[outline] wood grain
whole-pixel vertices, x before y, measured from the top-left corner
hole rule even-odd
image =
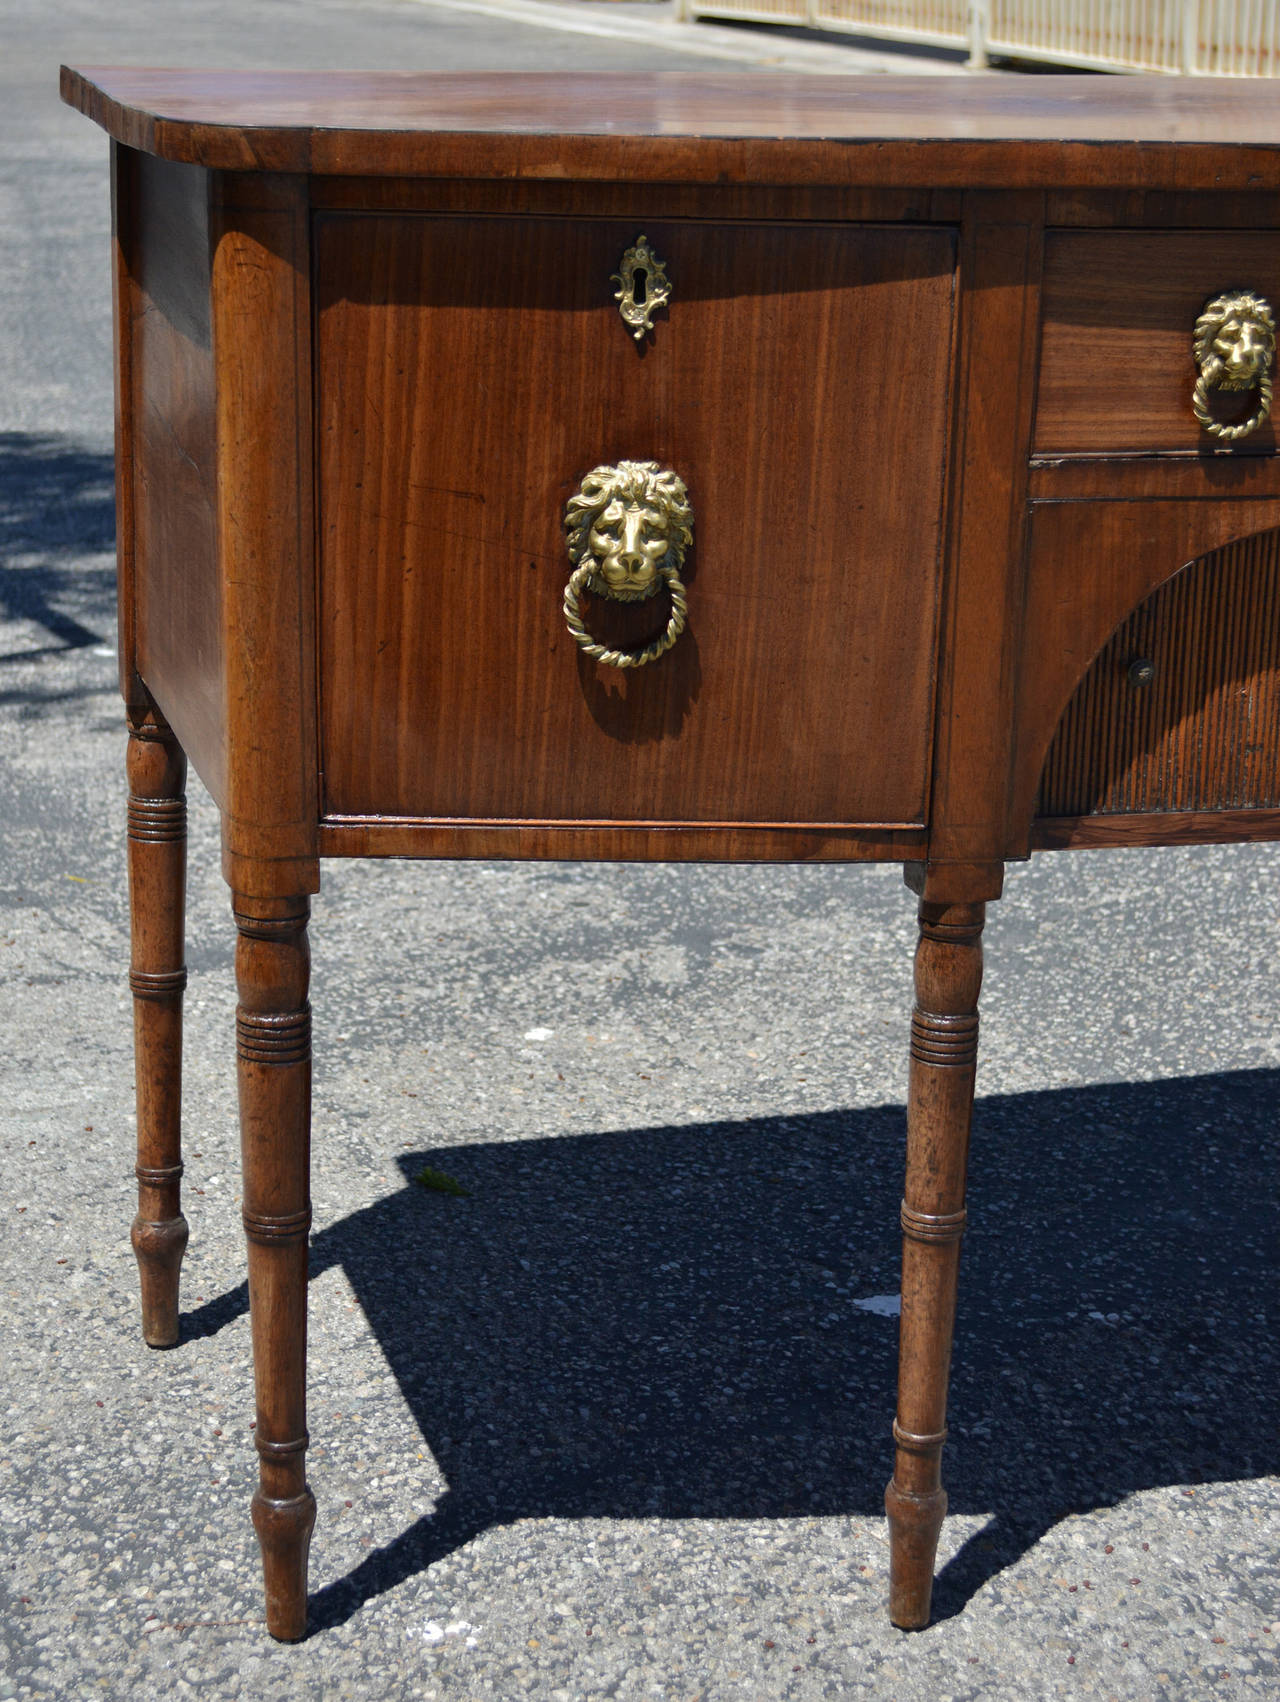
[[[227,795],[223,616],[217,546],[217,467],[214,366],[212,349],[207,174],[198,169],[134,154],[123,156],[118,176],[130,186],[117,229],[117,241],[130,258],[132,315],[128,338],[129,363],[124,380],[130,393],[126,447],[118,462],[120,482],[128,491],[120,522],[125,580],[124,607],[131,614],[133,666],[215,800],[224,805]]]
[[[323,818],[318,841],[321,857],[386,856],[413,858],[466,858],[627,861],[822,862],[893,861],[920,856],[928,842],[926,829],[835,829],[825,826],[764,826],[749,824],[676,824],[628,825],[398,820],[385,818]]]
[[[577,73],[252,72],[63,67],[62,97],[130,147],[218,169],[352,175],[607,179],[617,181],[812,183],[942,187],[1252,189],[1274,182],[1280,131],[1273,91],[1269,85],[1206,79],[969,76],[943,80],[933,77],[758,76],[751,73],[593,73],[588,101]]]
[[[1061,818],[1043,817],[1033,823],[1030,842],[1032,850],[1091,849],[1248,842],[1261,843],[1280,839],[1280,810],[1254,809],[1218,812],[1103,815]]]
[[[1170,189],[1129,190],[1112,192],[1066,188],[1049,191],[1046,197],[1046,224],[1050,227],[1115,227],[1159,229],[1271,229],[1280,226],[1280,193],[1256,186],[1250,191],[1181,191]]]
[[[1187,563],[1235,541],[1280,525],[1280,504],[1272,500],[1215,502],[1156,502],[1064,503],[1035,505],[1031,524],[1016,701],[1009,834],[1010,856],[1026,855],[1044,761],[1063,714],[1083,676],[1114,632],[1149,595]]]
[[[930,847],[930,861],[1000,863],[1003,849],[998,823],[1005,811],[1013,701],[1013,663],[1019,629],[1027,452],[1034,387],[1042,197],[977,194],[967,202],[962,254],[959,351],[953,382],[956,428],[949,478],[950,540],[940,643]]]
[[[1280,457],[1267,454],[1216,454],[1211,451],[1186,451],[1142,458],[1107,458],[1097,455],[1032,460],[1027,492],[1032,501],[1074,501],[1078,502],[1163,500],[1216,501],[1226,499],[1280,497]]]
[[[145,716],[152,704],[136,670],[136,604],[134,483],[135,455],[134,327],[139,317],[138,304],[140,295],[137,274],[141,261],[138,245],[137,170],[141,156],[113,141],[110,146],[114,423],[115,451],[115,500],[119,685],[127,710]]]
[[[675,296],[649,347],[637,348],[617,315],[609,277],[639,230],[635,222],[332,216],[317,224],[322,592],[322,734],[326,815],[610,822],[922,824],[925,812],[954,248],[948,231],[652,224],[643,227],[674,280]],[[653,458],[685,479],[695,513],[688,630],[664,659],[631,674],[586,661],[565,629],[560,604],[570,567],[562,539],[564,503],[595,464]],[[622,610],[593,598],[594,629],[636,643],[666,623],[665,601]],[[876,475],[851,487],[846,470],[875,464]]]
[[[628,215],[644,223],[677,218],[713,218],[720,222],[739,220],[834,223],[958,223],[961,211],[961,194],[951,190],[760,184],[632,183],[625,188]],[[620,188],[613,182],[553,180],[524,181],[406,177],[315,177],[309,179],[311,205],[315,211],[463,213],[597,218],[617,216]]]
[[[181,1209],[182,1152],[181,1147],[182,1006],[185,986],[186,760],[171,731],[152,710],[132,713],[129,720],[127,842],[131,945],[129,982],[133,1000],[138,1207],[130,1235],[139,1269],[144,1340],[152,1347],[170,1347],[179,1340],[179,1270],[188,1239],[188,1226]]]
[[[936,1546],[948,1502],[941,1475],[960,1248],[965,1226],[965,1183],[978,1047],[978,1000],[982,980],[985,903],[975,901],[944,904],[921,899],[915,969],[915,1001],[911,1029],[906,1176],[900,1216],[903,1240],[897,1417],[893,1426],[895,1469],[884,1499],[890,1527],[890,1619],[899,1627],[918,1630],[929,1623]]]
[[[306,1631],[308,1551],[317,1508],[304,1471],[307,1445],[306,1365],[311,1081],[310,959],[307,935],[308,903],[305,896],[267,898],[235,892],[237,1015],[237,1068],[244,1189],[242,1215],[247,1240],[256,1409],[255,1444],[259,1459],[259,1480],[251,1511],[263,1556],[267,1628],[278,1640],[300,1640]]]
[[[1196,421],[1190,402],[1197,371],[1192,355],[1192,335],[1197,318],[1208,301],[1228,289],[1249,289],[1280,305],[1280,231],[1051,232],[1046,236],[1040,378],[1034,445],[1036,452],[1088,451],[1131,454],[1222,448]],[[1215,393],[1212,404],[1215,417],[1228,424],[1247,417],[1257,406],[1256,392]],[[1235,456],[1274,452],[1275,427],[1268,424],[1234,447]]]
[[[315,530],[312,452],[311,311],[308,214],[305,185],[296,179],[264,177],[245,179],[218,177],[211,189],[212,317],[216,365],[219,569],[226,648],[226,717],[229,758],[228,792],[223,811],[223,866],[229,885],[246,896],[287,896],[318,888],[315,833],[318,815],[315,719]]]
[[[1035,814],[1046,817],[1172,812],[1183,814],[1280,807],[1280,531],[1238,541],[1189,565],[1145,600],[1106,644],[1077,689],[1059,725],[1041,777]],[[1137,658],[1152,663],[1155,678],[1135,686],[1128,671]]]

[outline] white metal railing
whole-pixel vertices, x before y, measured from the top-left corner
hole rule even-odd
[[[991,54],[1101,69],[1158,71],[1233,76],[1280,77],[1280,0],[682,0],[682,16],[796,24],[865,36],[967,48],[971,65],[983,65]]]

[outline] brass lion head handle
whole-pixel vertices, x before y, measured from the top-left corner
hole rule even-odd
[[[577,644],[589,657],[614,667],[633,668],[649,664],[669,650],[684,629],[687,612],[686,592],[678,574],[692,538],[692,513],[684,483],[674,472],[661,469],[656,462],[621,461],[615,465],[600,465],[587,474],[565,508],[566,545],[574,566],[562,602],[566,623]],[[624,602],[642,601],[656,594],[666,584],[672,608],[665,633],[637,651],[621,651],[598,644],[586,629],[579,604],[582,591]]]
[[[1198,374],[1193,393],[1193,410],[1205,432],[1229,442],[1245,438],[1268,420],[1272,399],[1272,368],[1276,351],[1276,327],[1272,306],[1262,297],[1250,291],[1228,291],[1209,301],[1196,322],[1193,345]],[[1242,391],[1256,388],[1259,394],[1257,410],[1246,420],[1231,426],[1213,419],[1208,406],[1210,390]]]

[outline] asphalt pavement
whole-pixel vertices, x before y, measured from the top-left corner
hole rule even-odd
[[[281,1648],[265,1634],[248,1503],[256,1473],[234,1107],[232,937],[214,810],[193,780],[186,1089],[188,1252],[182,1344],[159,1354],[141,1344],[131,1250],[133,1112],[123,844],[123,727],[114,687],[106,140],[55,99],[58,61],[210,65],[709,67],[830,69],[838,42],[696,26],[682,51],[664,7],[494,4],[0,0],[0,1127],[5,1179],[0,1277],[0,1698],[226,1698],[619,1699],[1176,1699],[1278,1695],[1277,991],[1280,849],[1262,846],[1051,855],[1014,868],[992,917],[946,1472],[952,1500],[931,1629],[909,1637],[888,1626],[882,1490],[889,1471],[913,905],[897,869],[331,863],[314,908],[315,1105],[310,1474],[319,1505],[309,1641]],[[456,1179],[460,1194],[419,1187],[424,1166]]]

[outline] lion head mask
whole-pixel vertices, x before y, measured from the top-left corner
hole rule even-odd
[[[1226,390],[1252,389],[1266,375],[1276,352],[1276,329],[1270,306],[1259,297],[1243,292],[1230,292],[1209,301],[1197,322],[1194,340],[1194,356],[1199,369],[1211,386]]]
[[[587,582],[591,591],[622,601],[638,601],[654,594],[663,581],[665,568],[679,572],[692,537],[692,512],[683,482],[674,472],[662,470],[656,462],[621,461],[615,465],[600,465],[585,476],[577,493],[568,502],[565,515],[566,545],[576,567],[589,560],[592,570]]]

